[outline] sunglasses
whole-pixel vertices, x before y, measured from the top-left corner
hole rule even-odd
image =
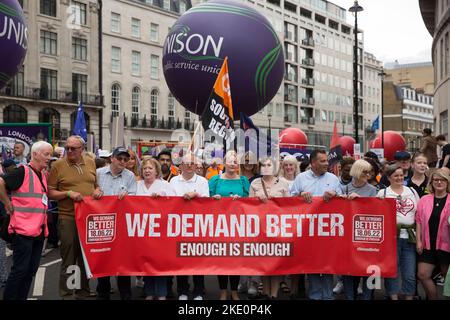
[[[129,161],[129,157],[116,157],[116,159],[120,162],[128,162]]]
[[[83,147],[79,146],[81,147],[67,147],[66,145],[65,150],[70,152],[75,151]]]

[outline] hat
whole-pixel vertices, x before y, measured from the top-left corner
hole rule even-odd
[[[405,151],[397,151],[394,155],[394,159],[397,160],[410,160],[411,158],[411,156],[409,152]]]
[[[99,149],[98,152],[99,157],[102,158],[109,157],[113,154],[110,151],[106,150]]]
[[[2,164],[4,168],[7,168],[14,165],[15,167],[16,165],[16,164],[13,159],[6,159],[8,160],[4,160]]]
[[[115,148],[113,151],[112,155],[115,157],[121,154],[125,154],[129,157],[130,157],[129,150],[124,147],[120,146],[120,147]]]

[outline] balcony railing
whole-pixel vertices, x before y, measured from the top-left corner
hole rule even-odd
[[[314,42],[313,38],[309,37],[302,40],[302,45],[307,46],[314,47]]]
[[[41,100],[62,102],[71,103],[77,103],[81,100],[83,103],[93,105],[101,105],[102,100],[100,95],[88,94],[81,94],[76,92],[70,91],[66,91],[52,90],[44,88],[20,87],[16,88],[6,87],[0,90],[0,95],[5,96],[13,97],[26,98],[36,100]]]
[[[141,118],[133,116],[130,117],[124,116],[124,126],[133,129],[141,129],[145,128],[154,129],[164,129],[168,130],[183,129],[193,131],[194,129],[194,122],[189,120],[180,121],[179,119],[176,120],[172,118],[166,119],[162,118],[162,119],[153,118],[147,119],[146,116]],[[113,119],[112,113],[110,119],[111,123]]]
[[[302,84],[310,86],[314,86],[315,82],[314,83],[314,78],[313,78],[307,77],[309,78],[303,78],[302,80]]]
[[[307,59],[302,59],[302,64],[308,66],[314,66],[314,59],[312,58],[305,58]]]

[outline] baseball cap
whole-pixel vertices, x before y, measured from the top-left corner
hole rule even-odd
[[[409,152],[405,151],[397,151],[394,155],[394,159],[397,160],[410,160],[411,158],[411,156]]]
[[[120,147],[115,148],[113,151],[112,155],[115,157],[121,154],[125,154],[129,157],[130,157],[129,150],[124,147],[120,146]]]
[[[98,150],[98,154],[100,158],[104,158],[104,157],[106,158],[111,156],[112,154],[111,152],[105,149],[104,150],[100,149]]]

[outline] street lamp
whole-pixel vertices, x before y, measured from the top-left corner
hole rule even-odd
[[[384,78],[386,75],[383,68],[382,67],[382,71],[377,74],[381,77],[381,122],[380,126],[381,134],[381,146],[384,151]]]
[[[354,85],[354,122],[355,128],[354,133],[355,137],[354,138],[356,143],[359,143],[358,127],[359,115],[358,105],[359,101],[358,96],[358,29],[357,16],[358,12],[363,11],[363,7],[359,6],[358,1],[354,1],[354,5],[348,9],[350,12],[354,12],[355,17],[354,34],[354,62],[353,66],[354,80],[353,87]]]
[[[270,140],[271,137],[271,121],[272,115],[270,112],[267,117],[268,117],[269,126],[268,131],[268,136]]]

